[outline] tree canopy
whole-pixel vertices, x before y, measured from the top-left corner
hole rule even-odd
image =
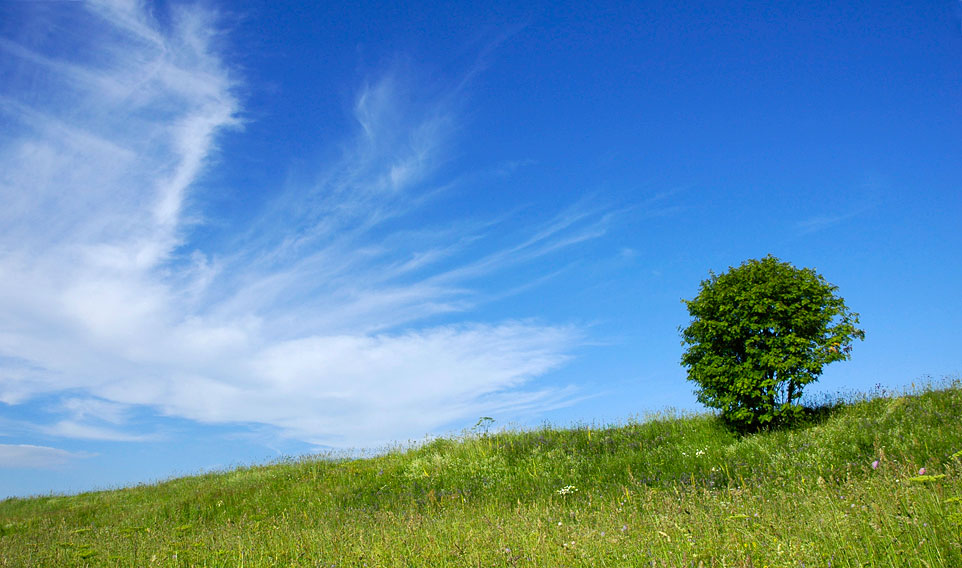
[[[804,386],[817,380],[826,364],[851,358],[852,341],[864,338],[864,331],[857,328],[858,314],[850,311],[834,286],[811,268],[799,269],[770,255],[760,260],[749,260],[721,275],[710,272],[709,278],[701,282],[699,294],[693,300],[684,300],[692,320],[681,332],[685,349],[681,365],[688,367],[688,379],[698,384],[697,399],[707,406],[720,409],[724,418],[738,428],[751,429],[788,422],[801,412],[799,401]]]

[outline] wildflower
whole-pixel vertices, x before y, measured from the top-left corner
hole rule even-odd
[[[879,465],[879,460],[874,460],[871,465],[872,469],[877,469]]]
[[[705,454],[705,450],[700,449],[695,452],[695,456],[701,456]]]
[[[926,474],[926,470],[923,466],[919,471],[918,474],[920,475],[924,475]]]
[[[563,496],[575,493],[579,490],[577,488],[571,485],[568,485],[556,491],[556,493]]]

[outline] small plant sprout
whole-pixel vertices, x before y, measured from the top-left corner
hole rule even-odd
[[[944,474],[939,474],[935,475],[923,475],[915,477],[909,478],[908,481],[918,483],[932,483],[943,479],[947,476]]]
[[[489,431],[495,420],[491,417],[485,416],[481,416],[472,429],[472,431],[479,435],[484,436],[488,435]]]

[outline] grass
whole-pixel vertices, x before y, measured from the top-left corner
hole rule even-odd
[[[689,566],[693,567],[872,566],[962,566],[962,383],[956,382],[897,396],[869,396],[822,407],[811,423],[793,429],[742,436],[730,433],[711,415],[665,415],[614,427],[580,426],[575,428],[487,433],[475,432],[365,459],[303,459],[178,479],[155,485],[74,495],[0,501],[0,566],[499,566]]]

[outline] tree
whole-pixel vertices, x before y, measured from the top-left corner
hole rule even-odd
[[[837,288],[812,269],[799,269],[770,255],[760,260],[749,260],[721,275],[710,272],[710,277],[701,282],[699,294],[693,300],[684,300],[693,321],[681,332],[686,350],[682,357],[682,365],[688,367],[688,380],[699,384],[695,392],[700,403],[721,410],[723,418],[738,429],[750,430],[787,423],[798,417],[802,411],[799,401],[804,386],[817,380],[825,364],[850,359],[853,339],[864,339],[864,331],[857,328],[858,314],[849,311],[842,298],[836,295]]]

